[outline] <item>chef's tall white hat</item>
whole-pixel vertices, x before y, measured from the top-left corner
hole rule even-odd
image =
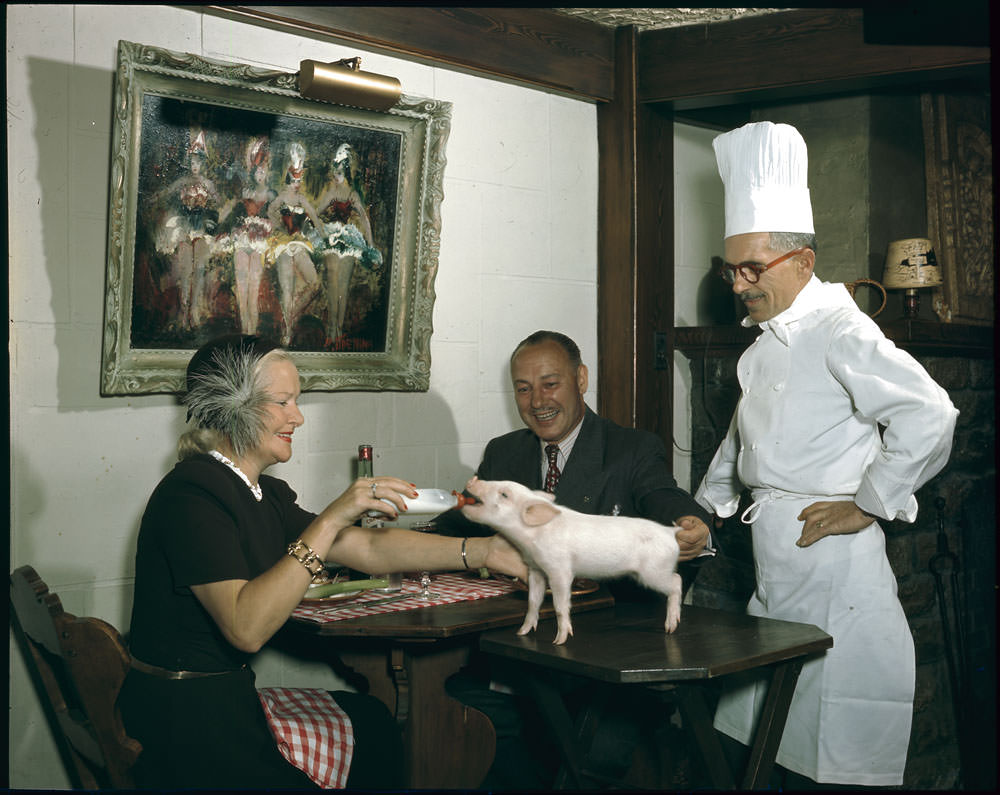
[[[759,122],[748,124],[719,136],[713,140],[719,171],[725,187],[725,236],[754,232],[815,233],[807,180],[808,160],[806,144],[798,131],[790,125]]]

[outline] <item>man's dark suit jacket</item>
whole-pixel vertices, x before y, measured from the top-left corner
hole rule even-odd
[[[654,433],[623,427],[598,415],[587,407],[580,431],[561,474],[555,493],[557,503],[582,513],[641,517],[670,525],[682,516],[694,515],[710,526],[710,518],[688,493],[678,487],[668,468],[665,445]],[[483,480],[511,480],[533,489],[542,489],[542,452],[539,438],[526,427],[493,439],[487,445],[476,475]],[[490,528],[469,521],[455,510],[437,517],[438,531],[448,535],[492,535]],[[687,583],[694,573],[683,563],[681,573]]]

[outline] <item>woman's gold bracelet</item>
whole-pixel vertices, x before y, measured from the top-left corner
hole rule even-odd
[[[305,567],[310,573],[314,577],[324,570],[324,563],[314,551],[302,540],[299,539],[288,546],[287,554],[295,559]]]

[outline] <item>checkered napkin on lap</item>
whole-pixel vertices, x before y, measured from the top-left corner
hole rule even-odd
[[[258,689],[258,695],[280,752],[291,764],[305,772],[312,781],[323,789],[341,789],[345,787],[353,754],[354,742],[353,728],[349,717],[326,690],[275,687]]]

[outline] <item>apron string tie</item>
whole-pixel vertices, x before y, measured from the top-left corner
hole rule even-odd
[[[757,518],[761,508],[772,502],[782,499],[811,499],[815,501],[828,500],[826,501],[853,500],[853,495],[805,495],[782,492],[759,490],[754,490],[752,494],[754,500],[744,511],[739,518],[741,522],[748,525],[752,524]]]
[[[756,521],[761,508],[777,500],[791,496],[781,492],[777,492],[773,490],[755,490],[752,493],[753,501],[744,511],[741,515],[740,519],[742,523],[749,525]]]
[[[760,509],[763,505],[771,501],[770,495],[768,495],[764,498],[756,500],[744,510],[740,517],[741,522],[748,525],[752,524],[756,519]]]

